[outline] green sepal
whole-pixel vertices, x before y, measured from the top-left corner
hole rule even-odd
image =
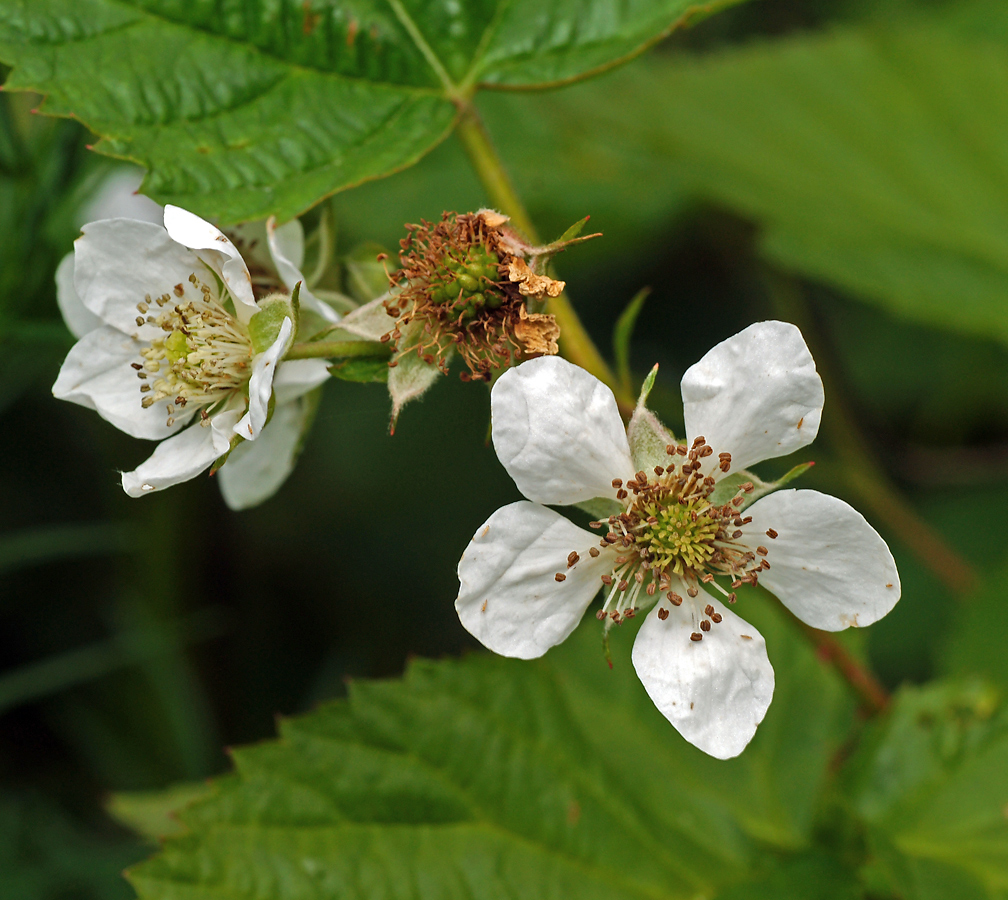
[[[810,461],[795,466],[779,479],[772,482],[766,482],[747,470],[741,470],[734,472],[719,480],[715,486],[710,498],[711,502],[717,505],[729,502],[738,491],[741,485],[747,482],[752,483],[754,487],[751,492],[744,494],[744,502],[740,509],[744,509],[752,504],[758,498],[780,489],[801,475],[815,464]]]
[[[601,497],[598,497],[575,504],[577,508],[587,513],[597,520],[607,520],[609,516],[618,514],[623,512],[623,506],[617,501],[613,499]]]
[[[652,471],[656,466],[666,467],[669,459],[666,449],[670,444],[676,444],[676,439],[672,432],[645,405],[654,384],[658,368],[656,364],[644,380],[636,407],[627,428],[627,437],[634,466],[636,470]]]
[[[617,375],[623,387],[629,391],[631,387],[632,378],[629,359],[630,342],[638,316],[645,301],[651,292],[651,287],[644,287],[634,296],[620,315],[613,330],[613,349]],[[653,383],[653,377],[649,376],[651,380],[647,387],[648,393]]]
[[[333,377],[350,382],[365,383],[387,382],[389,374],[388,357],[360,357],[358,358],[348,358],[329,366],[328,371]]]
[[[285,318],[290,318],[292,322],[291,341],[297,332],[299,323],[299,298],[301,282],[298,282],[289,298],[282,294],[271,295],[262,301],[259,312],[253,315],[249,323],[249,332],[254,352],[261,353],[268,349],[276,341]]]

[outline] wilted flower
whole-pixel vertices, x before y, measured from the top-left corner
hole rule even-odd
[[[841,500],[810,490],[773,490],[744,471],[750,464],[789,453],[812,442],[818,430],[824,395],[821,382],[798,328],[779,321],[752,325],[711,350],[682,380],[687,439],[678,443],[645,406],[646,389],[625,433],[612,392],[593,376],[563,359],[544,356],[504,373],[491,394],[494,446],[502,463],[527,499],[499,509],[476,533],[459,564],[460,593],[455,605],[463,625],[492,651],[519,658],[535,658],[570,635],[601,586],[607,628],[653,606],[637,635],[632,656],[636,672],[658,708],[689,742],[723,759],[739,754],[752,737],[771,700],[775,680],[762,635],[729,609],[741,584],[764,584],[802,621],[826,631],[870,624],[889,612],[901,594],[896,566],[885,542],[857,511]],[[545,506],[589,503],[611,510],[592,526],[603,533],[592,535]]]
[[[257,300],[248,267],[232,241],[215,227],[188,212],[171,206],[165,208],[164,226],[128,219],[106,219],[84,226],[72,258],[65,259],[56,274],[60,306],[69,327],[79,339],[66,358],[52,392],[55,396],[96,410],[105,419],[132,436],[161,441],[151,457],[132,472],[122,473],[123,487],[130,496],[140,496],[190,479],[216,463],[229,462],[221,474],[224,497],[236,509],[258,502],[274,491],[290,471],[309,406],[300,399],[328,377],[325,360],[282,361],[296,332],[297,309],[287,294],[273,294]]]

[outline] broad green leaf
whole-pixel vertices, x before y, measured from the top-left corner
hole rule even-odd
[[[852,712],[844,690],[777,616],[751,593],[741,600],[773,645],[771,655],[777,668],[777,698],[753,743],[738,760],[714,761],[684,742],[651,704],[630,665],[631,627],[614,636],[614,670],[603,662],[600,625],[591,618],[567,642],[539,661],[523,662],[479,654],[460,661],[415,662],[401,681],[352,683],[348,699],[282,723],[280,740],[236,750],[234,774],[219,781],[214,794],[179,813],[188,833],[167,841],[162,852],[129,876],[143,899],[270,896],[274,900],[306,896],[439,898],[444,897],[660,898],[695,897],[747,879],[754,865],[762,872],[811,845],[813,813],[832,756],[840,746]]]
[[[1008,654],[1005,647],[1005,636],[1008,632],[1008,594],[1002,573],[1004,569],[1003,564],[993,570],[973,594],[962,601],[962,608],[956,611],[951,631],[941,645],[942,667],[946,673],[962,677],[979,675],[991,680],[1008,694]]]
[[[839,285],[912,320],[1008,341],[1008,63],[1008,42],[935,19],[916,18],[748,45],[686,62],[669,63],[657,76],[666,101],[654,110],[672,127],[676,172],[699,194],[755,220],[761,226],[760,251],[774,264]],[[978,21],[1004,22],[1004,4],[976,3]]]
[[[569,81],[629,58],[685,21],[725,5],[684,0],[565,0],[547,5],[531,0],[386,0],[309,0],[305,3],[250,3],[226,0],[11,0],[0,7],[0,59],[15,66],[7,86],[46,93],[45,112],[79,118],[102,137],[97,150],[138,161],[150,170],[144,189],[154,197],[228,222],[276,215],[287,219],[335,191],[410,165],[447,135],[456,117],[456,103],[481,86],[528,88]]]
[[[876,855],[874,869],[886,875],[900,896],[929,900],[943,898],[1004,897],[1008,888],[1008,711],[996,691],[981,683],[960,684],[936,682],[925,688],[903,688],[887,718],[870,730],[850,766],[851,799],[855,810],[868,826],[869,847]]]

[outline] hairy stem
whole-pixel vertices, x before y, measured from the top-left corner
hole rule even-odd
[[[388,344],[380,342],[363,340],[357,341],[335,340],[329,341],[322,340],[294,344],[288,352],[285,359],[297,359],[320,358],[333,359],[357,357],[386,357],[390,355],[390,349]]]
[[[540,240],[535,228],[505,169],[477,112],[470,102],[460,105],[460,115],[455,131],[492,204],[501,212],[509,216],[513,224],[531,241],[536,242]],[[613,390],[622,413],[627,417],[632,413],[635,399],[621,384],[585,329],[565,293],[548,301],[547,309],[555,318],[560,330],[559,344],[561,355],[590,372]]]
[[[971,564],[950,547],[920,516],[892,482],[871,451],[848,406],[830,364],[830,355],[821,337],[800,285],[781,273],[768,271],[765,279],[773,306],[780,315],[799,326],[815,358],[828,400],[823,414],[821,427],[843,467],[843,478],[862,506],[876,517],[956,596],[968,595],[976,586],[977,576]]]

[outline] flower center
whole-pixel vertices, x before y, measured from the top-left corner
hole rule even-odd
[[[759,573],[769,567],[764,546],[753,549],[738,540],[744,536],[741,527],[753,521],[739,512],[746,494],[754,490],[751,482],[742,483],[734,497],[719,505],[710,501],[717,480],[711,474],[703,475],[704,460],[713,455],[713,449],[699,436],[692,445],[669,445],[665,451],[670,458],[668,467],[656,466],[651,476],[640,470],[624,484],[620,478],[613,481],[618,500],[626,504],[623,512],[590,524],[594,528],[608,527],[600,546],[616,551],[611,572],[600,577],[607,591],[603,607],[597,614],[599,619],[608,618],[613,624],[634,617],[642,599],[650,606],[659,590],[673,606],[681,606],[685,599],[673,590],[673,583],[684,584],[699,628],[690,635],[695,642],[723,619],[709,603],[701,609],[693,600],[700,595],[699,582],[710,585],[733,604],[737,596],[717,583],[714,576],[730,577],[732,590],[744,583],[757,584]],[[725,452],[718,455],[717,467],[723,474],[730,470],[731,456]],[[577,563],[581,557],[573,551],[568,558],[568,569]],[[669,616],[668,608],[661,607],[658,614],[662,620]],[[592,546],[588,554],[597,558],[600,549]],[[767,536],[774,539],[778,532],[769,529]],[[558,582],[567,579],[563,573],[556,573]]]
[[[142,362],[132,364],[140,380],[141,403],[144,409],[167,397],[167,425],[173,425],[176,411],[192,404],[200,408],[206,420],[205,408],[244,388],[251,374],[250,361],[254,353],[248,327],[227,311],[214,291],[191,273],[188,288],[181,283],[174,286],[172,294],[166,293],[152,300],[149,294],[136,307],[141,314],[137,318],[138,327],[146,322],[158,325],[166,336],[151,341],[141,352]]]

